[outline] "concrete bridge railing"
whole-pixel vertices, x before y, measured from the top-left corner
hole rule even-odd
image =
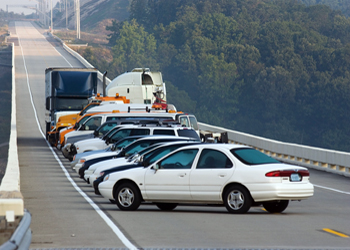
[[[313,147],[290,143],[282,142],[248,134],[232,130],[228,130],[224,128],[201,123],[199,123],[199,129],[212,132],[227,132],[229,142],[239,144],[251,146],[281,161],[293,164],[325,171],[350,177],[350,153]]]

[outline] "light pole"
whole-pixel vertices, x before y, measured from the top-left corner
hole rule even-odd
[[[51,1],[51,32],[53,35],[54,30],[53,32],[53,4],[52,0]]]
[[[66,19],[66,30],[68,27],[68,19],[67,6],[67,0],[65,0],[65,5]]]
[[[76,6],[76,23],[77,35],[77,39],[80,39],[80,0],[75,0]]]

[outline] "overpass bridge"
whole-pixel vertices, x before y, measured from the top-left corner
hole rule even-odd
[[[201,129],[215,132],[228,131],[229,141],[252,146],[283,161],[308,167],[311,174],[311,181],[315,186],[315,195],[311,199],[300,202],[293,202],[283,214],[268,214],[260,208],[252,208],[246,215],[232,215],[227,213],[225,208],[212,206],[180,206],[172,212],[160,212],[155,206],[145,205],[135,212],[121,212],[116,206],[94,194],[92,189],[72,172],[68,162],[57,149],[50,147],[44,136],[45,127],[44,86],[44,70],[48,67],[91,67],[84,59],[31,23],[27,22],[15,22],[10,25],[11,36],[8,40],[14,42],[13,53],[14,76],[13,85],[13,104],[9,158],[6,175],[0,188],[0,216],[14,217],[28,214],[25,209],[29,210],[31,217],[30,230],[26,230],[23,234],[30,238],[30,249],[172,249],[350,249],[350,192],[349,177],[350,157],[348,153],[309,147],[275,141],[201,123]]]

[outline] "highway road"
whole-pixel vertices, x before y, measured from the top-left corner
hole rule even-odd
[[[329,173],[311,170],[311,181],[315,186],[315,195],[309,199],[301,202],[293,201],[283,214],[271,214],[258,207],[252,207],[246,215],[230,215],[224,207],[210,206],[179,206],[172,212],[159,211],[154,205],[143,205],[135,212],[122,212],[113,204],[94,194],[92,188],[80,179],[70,168],[69,163],[58,150],[49,146],[44,137],[45,126],[44,85],[44,72],[46,67],[83,67],[80,63],[62,48],[59,43],[55,42],[46,35],[45,31],[34,27],[31,22],[12,22],[10,26],[11,39],[15,44],[15,58],[18,149],[21,180],[21,191],[24,197],[24,205],[32,215],[32,238],[31,249],[98,249],[106,248],[119,249],[124,248],[137,249],[184,248],[231,249],[350,249],[350,185],[349,178]]]

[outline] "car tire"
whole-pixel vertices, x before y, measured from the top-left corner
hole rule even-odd
[[[287,207],[289,203],[289,200],[278,200],[280,201],[268,202],[264,202],[263,204],[263,208],[264,206],[265,210],[271,213],[280,213],[284,211]]]
[[[253,201],[249,192],[245,187],[238,185],[233,185],[227,189],[224,195],[224,202],[225,206],[229,213],[240,214],[246,213],[249,210],[251,206]]]
[[[156,203],[156,206],[161,210],[166,211],[170,211],[175,209],[176,208],[178,204],[176,203]]]
[[[127,211],[131,211],[135,210],[140,206],[141,202],[141,195],[139,190],[136,186],[135,184],[126,182],[128,183],[123,183],[116,189],[115,194],[115,201],[120,210]]]

